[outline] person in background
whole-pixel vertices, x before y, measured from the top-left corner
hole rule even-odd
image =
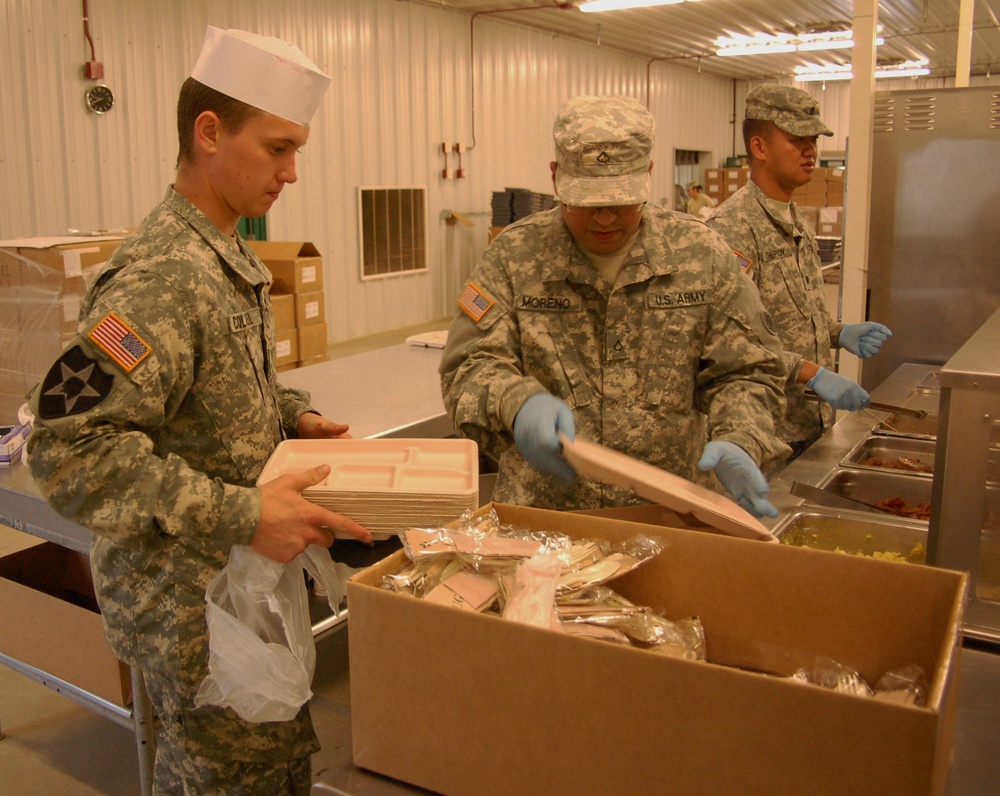
[[[687,208],[687,212],[692,215],[699,218],[706,218],[709,213],[715,208],[716,204],[715,200],[703,192],[703,186],[696,180],[689,182],[686,186],[686,192],[688,197]]]
[[[625,96],[583,96],[569,100],[559,110],[554,125],[555,161],[549,165],[560,205],[507,226],[484,253],[460,295],[440,367],[443,397],[458,434],[472,439],[499,464],[494,499],[552,509],[583,509],[643,502],[628,490],[578,478],[561,453],[559,431],[572,441],[576,434],[691,480],[722,488],[756,515],[774,514],[760,466],[789,454],[774,434],[773,417],[783,414],[784,368],[759,299],[720,236],[689,215],[648,205],[655,120],[641,102]]]
[[[95,587],[110,645],[120,659],[142,671],[156,718],[156,752],[153,787],[156,794],[227,793],[308,794],[312,784],[310,755],[319,749],[306,705],[291,722],[249,723],[228,708],[194,706],[194,695],[209,669],[205,587],[227,562],[233,545],[248,545],[273,561],[288,562],[312,543],[330,546],[337,530],[368,543],[371,534],[357,523],[306,501],[299,493],[328,475],[327,466],[280,477],[257,489],[254,482],[283,437],[334,438],[348,429],[312,411],[308,394],[282,387],[277,381],[268,271],[236,232],[238,219],[266,214],[286,186],[297,181],[296,156],[309,137],[309,123],[330,81],[296,46],[277,39],[208,27],[200,56],[179,94],[177,118],[180,145],[176,179],[161,202],[111,257],[86,296],[74,338],[29,397],[36,420],[29,442],[31,471],[44,496],[62,515],[92,530],[91,558]]]
[[[869,394],[853,381],[833,371],[832,348],[842,348],[861,358],[873,357],[892,333],[886,326],[872,322],[845,324],[834,322],[827,308],[817,243],[792,198],[793,191],[809,182],[816,164],[818,136],[834,134],[820,119],[818,102],[802,89],[765,83],[752,89],[746,96],[743,135],[750,166],[750,181],[714,211],[706,223],[723,235],[758,290],[764,306],[774,322],[783,347],[788,377],[786,414],[778,425],[778,433],[797,457],[834,422],[834,409],[857,411],[869,403]],[[811,400],[806,391],[811,389],[821,401]]]

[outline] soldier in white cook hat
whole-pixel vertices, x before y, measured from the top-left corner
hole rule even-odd
[[[306,705],[289,721],[251,723],[229,708],[199,704],[196,695],[209,670],[205,588],[224,566],[234,545],[248,545],[270,559],[287,563],[311,544],[331,545],[336,530],[370,542],[368,530],[349,519],[309,503],[299,493],[327,476],[325,467],[282,477],[258,489],[255,481],[277,444],[285,437],[335,437],[348,430],[311,409],[308,394],[282,387],[275,371],[274,328],[268,292],[271,275],[236,231],[238,219],[265,214],[286,186],[297,181],[296,154],[308,139],[310,122],[330,81],[297,47],[281,40],[240,31],[209,28],[197,63],[180,90],[177,115],[180,146],[176,179],[164,198],[108,261],[86,297],[75,337],[30,396],[37,421],[30,442],[30,469],[54,509],[93,531],[91,557],[95,586],[110,645],[119,658],[143,672],[156,718],[156,759],[153,787],[157,794],[220,793],[307,794],[311,787],[310,756],[319,748]]]

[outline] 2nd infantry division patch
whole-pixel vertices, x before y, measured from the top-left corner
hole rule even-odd
[[[88,338],[92,341],[123,369],[127,373],[129,373],[144,359],[150,354],[152,348],[114,313],[108,313],[89,333]]]
[[[458,307],[469,316],[473,321],[478,322],[492,306],[494,302],[490,297],[483,292],[473,283],[469,282],[463,290],[458,299]]]
[[[39,415],[44,419],[53,419],[83,413],[97,405],[110,394],[114,380],[113,376],[105,372],[97,361],[90,359],[77,344],[64,352],[47,373],[41,386],[39,398]]]

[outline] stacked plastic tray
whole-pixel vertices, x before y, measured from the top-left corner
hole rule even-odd
[[[303,496],[316,504],[350,517],[365,526],[376,539],[384,539],[410,527],[437,527],[452,521],[467,511],[478,507],[478,449],[473,441],[456,439],[335,439],[331,440],[288,440],[280,443],[265,466],[257,484],[264,484],[282,475],[299,472],[324,464],[331,466],[331,472],[322,483],[304,490]]]

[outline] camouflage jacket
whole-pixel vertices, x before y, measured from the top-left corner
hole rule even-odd
[[[742,446],[759,464],[784,457],[789,451],[774,435],[772,418],[783,414],[782,385],[786,379],[775,337],[767,328],[758,297],[721,238],[691,216],[646,206],[640,230],[612,287],[575,244],[558,208],[531,216],[507,227],[484,253],[459,300],[460,310],[452,324],[440,368],[444,400],[458,433],[473,439],[500,464],[494,499],[557,509],[588,508],[643,502],[630,491],[578,478],[570,485],[535,471],[515,449],[511,431],[516,414],[529,396],[544,390],[564,400],[573,411],[578,436],[599,443],[689,479],[721,489],[713,476],[696,468],[707,439],[725,439]]]
[[[291,722],[263,724],[245,723],[227,708],[194,708],[191,700],[207,671],[206,585],[226,563],[232,544],[249,544],[260,517],[260,496],[254,482],[280,439],[295,429],[298,417],[309,408],[309,395],[280,387],[274,367],[274,332],[268,292],[270,274],[240,237],[228,238],[173,189],[111,257],[86,296],[75,337],[29,398],[37,420],[29,443],[31,471],[42,492],[58,512],[92,530],[91,560],[97,594],[111,648],[125,662],[171,678],[185,697],[184,729],[191,752],[209,757],[251,762],[304,756],[318,748],[306,708]]]
[[[707,223],[722,234],[757,287],[763,304],[773,321],[783,347],[788,379],[786,386],[787,410],[778,427],[779,436],[786,442],[812,441],[834,422],[834,410],[829,404],[804,399],[805,385],[796,381],[802,362],[809,359],[828,369],[834,368],[831,347],[837,347],[842,324],[835,324],[827,309],[817,244],[794,204],[785,204],[769,198],[751,181],[714,211]]]

